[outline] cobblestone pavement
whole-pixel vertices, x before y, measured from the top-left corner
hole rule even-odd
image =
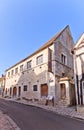
[[[13,122],[14,121],[5,114],[1,112],[3,111],[0,111],[0,130],[20,130],[17,126],[17,125]]]

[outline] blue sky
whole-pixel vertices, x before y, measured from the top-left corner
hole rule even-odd
[[[13,65],[19,61],[26,57],[36,50],[51,38],[58,32],[64,28],[65,26],[69,25],[71,30],[72,35],[75,42],[77,41],[80,36],[84,31],[84,15],[83,17],[84,9],[84,0],[58,0],[0,0],[0,75],[4,73],[6,69]]]

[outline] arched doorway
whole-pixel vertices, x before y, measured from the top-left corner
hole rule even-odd
[[[15,97],[17,93],[17,88],[15,86],[13,89],[13,97]]]
[[[64,83],[62,83],[61,85],[60,83],[61,95],[61,99],[65,99],[66,97],[66,87]]]

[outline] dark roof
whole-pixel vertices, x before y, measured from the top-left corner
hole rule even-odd
[[[7,71],[17,65],[23,62],[34,55],[46,48],[53,44],[53,43],[62,33],[65,29],[69,27],[69,25],[67,25],[67,26],[53,37],[41,47],[36,51],[24,59],[14,65],[7,69],[5,70]]]

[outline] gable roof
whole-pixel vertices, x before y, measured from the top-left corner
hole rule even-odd
[[[33,56],[46,48],[53,44],[53,42],[65,31],[68,27],[69,29],[69,25],[67,25],[64,29],[59,32],[47,42],[41,47],[36,51],[24,59],[14,65],[7,69],[5,70],[7,71],[12,68],[23,62],[29,58]]]
[[[81,45],[82,43],[84,46],[84,33],[83,33],[77,42],[74,48],[75,49],[79,48]]]

